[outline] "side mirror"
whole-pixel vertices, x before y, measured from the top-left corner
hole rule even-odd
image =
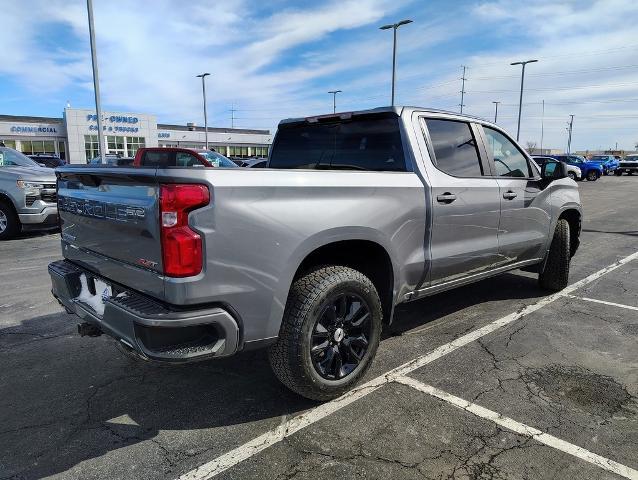
[[[549,182],[560,179],[568,177],[567,166],[564,162],[556,161],[549,161],[544,163],[541,169],[541,175],[543,179]]]

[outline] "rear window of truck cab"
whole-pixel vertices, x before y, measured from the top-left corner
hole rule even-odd
[[[406,171],[406,165],[400,131],[399,118],[395,115],[376,115],[365,117],[356,117],[350,120],[331,122],[321,122],[311,123],[307,122],[281,125],[277,133],[271,152],[269,167],[283,169],[363,170],[370,171]]]

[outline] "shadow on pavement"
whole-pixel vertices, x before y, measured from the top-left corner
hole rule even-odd
[[[180,458],[195,455],[212,448],[211,455],[223,452],[279,423],[281,416],[298,413],[316,404],[290,392],[279,383],[271,372],[265,351],[247,352],[231,358],[180,366],[163,367],[133,361],[119,353],[109,338],[83,339],[74,334],[76,318],[62,313],[37,317],[22,322],[20,326],[0,330],[0,402],[0,477],[37,478],[65,471],[86,460],[147,440],[163,444],[162,450]],[[451,313],[477,304],[505,299],[533,299],[543,295],[535,279],[521,275],[507,274],[484,282],[462,288],[399,307],[392,327],[386,337],[426,324]],[[159,455],[149,448],[148,456]],[[261,428],[253,423],[266,422]]]

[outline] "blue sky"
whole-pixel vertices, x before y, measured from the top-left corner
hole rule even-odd
[[[635,34],[638,6],[635,0],[546,1],[330,0],[321,1],[193,0],[186,2],[174,0],[94,0],[103,107],[108,110],[155,113],[161,123],[202,122],[200,82],[194,75],[208,70],[209,125],[230,127],[231,105],[236,109],[236,126],[274,129],[280,118],[326,113],[332,108],[329,90],[342,89],[337,101],[339,111],[389,105],[392,34],[377,27],[409,17],[415,22],[399,29],[397,103],[459,110],[461,65],[467,65],[465,112],[493,119],[494,101],[500,101],[499,123],[515,133],[521,67],[509,66],[512,61],[535,58],[540,62],[528,66],[520,141],[541,144],[542,100],[545,104],[543,146],[565,149],[568,115],[575,114],[573,147],[577,149],[618,147],[631,149],[638,140],[638,38]],[[92,107],[93,99],[86,8],[84,0],[26,0],[4,4],[0,42],[4,50],[0,65],[0,114],[60,116],[67,100],[75,107]]]

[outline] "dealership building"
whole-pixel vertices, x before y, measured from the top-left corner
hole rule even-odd
[[[5,146],[14,148],[28,155],[40,153],[56,154],[70,163],[85,163],[98,155],[98,134],[97,117],[94,110],[65,108],[62,118],[0,115],[0,140]],[[106,145],[106,153],[119,154],[125,157],[133,157],[138,148],[164,146],[195,148],[205,148],[205,129],[190,123],[186,125],[158,124],[156,116],[148,114],[123,112],[102,112],[102,124]],[[272,140],[271,131],[249,129],[208,127],[208,146],[229,157],[266,157]]]

